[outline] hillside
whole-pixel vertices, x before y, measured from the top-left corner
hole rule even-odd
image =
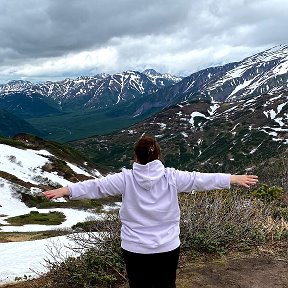
[[[23,119],[20,118],[2,109],[0,109],[0,135],[4,136],[9,137],[13,136],[19,133],[26,133],[41,136],[42,133],[34,128],[33,126]]]
[[[35,276],[38,272],[45,271],[43,261],[51,256],[47,251],[47,247],[53,247],[53,241],[57,241],[58,245],[66,243],[70,248],[72,244],[64,235],[72,232],[73,225],[88,219],[102,219],[104,211],[119,208],[114,199],[71,201],[66,198],[62,198],[50,201],[42,196],[42,192],[51,189],[64,186],[77,181],[102,177],[99,169],[103,171],[100,167],[90,163],[77,151],[69,146],[50,141],[46,141],[38,137],[25,134],[20,134],[12,138],[0,137],[0,248],[1,259],[0,264],[0,285],[8,281],[15,281],[15,277],[21,277],[30,275]],[[68,247],[66,253],[72,253]]]
[[[33,227],[26,225],[17,228],[7,222],[7,217],[15,216],[25,214],[24,212],[34,211],[43,208],[70,208],[74,206],[64,199],[59,202],[50,202],[43,196],[41,192],[46,190],[64,186],[74,182],[101,177],[101,175],[94,165],[89,164],[81,154],[70,147],[53,142],[48,142],[34,136],[24,134],[20,134],[12,139],[0,138],[0,147],[1,151],[0,160],[0,180],[1,184],[0,203],[0,231],[14,231],[15,229],[19,231],[34,231]],[[63,226],[50,226],[49,228],[45,225],[36,225],[35,229],[44,230]],[[62,227],[69,227],[71,220]]]
[[[276,174],[280,167],[279,160],[287,159],[288,107],[288,91],[262,95],[248,99],[234,102],[230,101],[225,103],[204,101],[185,102],[171,107],[146,120],[113,134],[88,138],[70,143],[75,147],[87,155],[95,162],[107,165],[115,171],[124,167],[129,167],[133,160],[133,146],[136,140],[144,134],[155,135],[162,148],[162,157],[166,165],[188,170],[197,169],[208,172],[212,171],[229,172],[249,171],[264,166],[271,160]]]

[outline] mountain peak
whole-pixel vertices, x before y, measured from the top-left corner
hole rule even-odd
[[[255,54],[252,56],[245,58],[242,62],[246,61],[255,63],[258,62],[268,62],[274,60],[282,59],[286,57],[288,57],[288,44],[281,44],[265,50],[256,54]]]
[[[157,70],[151,69],[145,69],[142,73],[146,75],[147,75],[157,76],[162,75],[156,71]]]

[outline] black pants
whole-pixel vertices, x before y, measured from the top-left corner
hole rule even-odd
[[[122,251],[125,263],[129,281],[129,288],[175,288],[176,274],[179,259],[180,247],[176,249],[168,252],[151,254],[141,254],[130,252],[126,250],[122,249]]]

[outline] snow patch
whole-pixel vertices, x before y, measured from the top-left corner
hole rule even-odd
[[[66,162],[68,163],[66,163],[69,168],[75,172],[75,173],[80,174],[87,176],[91,176],[92,175],[82,169],[73,164]]]
[[[250,79],[252,80],[246,80],[241,84],[240,84],[237,86],[235,88],[227,98],[228,99],[239,91],[245,88],[250,85],[250,83],[255,79]]]
[[[273,70],[273,74],[275,75],[279,75],[286,74],[288,71],[288,61],[286,61],[281,63],[274,69]]]
[[[188,134],[184,132],[181,132],[181,133],[185,139],[186,138],[188,137]]]
[[[161,130],[167,129],[166,128],[167,125],[164,123],[155,123],[159,125]]]
[[[212,116],[215,112],[220,106],[218,103],[214,103],[208,110],[209,115]]]
[[[202,113],[198,112],[193,112],[191,113],[191,117],[189,121],[189,122],[193,127],[194,125],[194,118],[197,117],[201,117],[209,120],[210,118],[206,116]]]

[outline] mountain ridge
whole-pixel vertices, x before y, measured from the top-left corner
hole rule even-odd
[[[136,123],[169,107],[179,103],[203,100],[203,101],[230,102],[248,100],[252,97],[257,97],[266,93],[277,93],[288,89],[288,44],[283,44],[246,58],[242,61],[229,63],[222,66],[212,67],[201,70],[183,78],[179,78],[159,73],[152,69],[147,69],[142,72],[128,71],[112,75],[106,74],[100,74],[93,77],[79,77],[73,80],[68,79],[58,82],[47,82],[40,86],[34,86],[30,83],[24,81],[20,82],[12,82],[12,87],[0,85],[0,108],[4,109],[24,118],[32,125],[40,131],[45,131],[47,138],[63,141],[69,141],[96,135],[100,135],[113,132]],[[25,91],[19,92],[21,84]]]
[[[0,109],[0,135],[5,136],[11,137],[19,133],[26,133],[41,136],[42,134],[41,132],[36,129],[29,123],[23,119],[22,119],[3,109]]]
[[[68,78],[57,82],[47,81],[43,83],[37,84],[27,81],[11,81],[6,84],[0,85],[0,106],[5,105],[5,98],[10,103],[4,107],[8,110],[11,110],[13,97],[20,93],[28,98],[39,98],[48,103],[59,112],[77,109],[105,108],[109,106],[117,105],[119,102],[126,101],[136,98],[145,93],[149,94],[154,92],[163,87],[172,85],[181,80],[182,78],[166,74],[161,74],[152,69],[143,71],[143,73],[136,71],[125,71],[121,73],[117,73],[112,75],[106,74],[99,74],[95,76],[82,76],[73,80]],[[18,113],[21,113],[18,108]]]
[[[138,110],[134,110],[134,115],[146,111],[145,106],[149,101],[150,107],[154,107],[163,108],[175,104],[179,102],[197,100],[222,101],[235,101],[243,99],[247,97],[260,95],[264,93],[275,92],[275,93],[288,88],[288,44],[282,44],[246,58],[242,61],[229,63],[221,66],[207,68],[194,73],[182,79],[181,81],[170,87],[164,88],[140,101],[138,105]]]

